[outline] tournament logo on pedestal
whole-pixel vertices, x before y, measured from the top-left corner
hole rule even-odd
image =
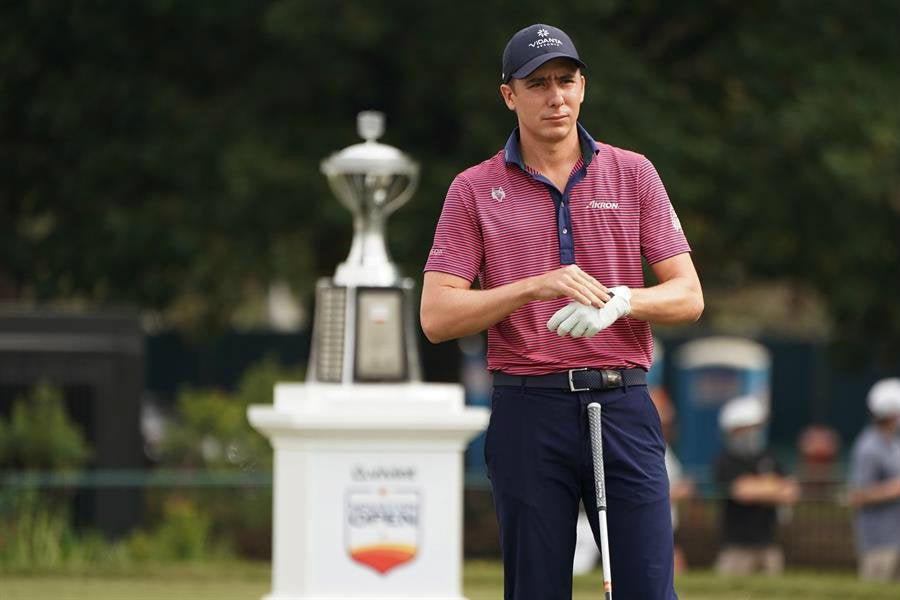
[[[350,556],[354,561],[371,568],[384,575],[398,566],[413,560],[417,554],[419,543],[420,493],[416,490],[380,487],[348,490],[346,494],[345,533],[346,544]]]

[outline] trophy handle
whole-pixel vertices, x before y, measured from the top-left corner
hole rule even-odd
[[[386,203],[384,207],[384,214],[387,215],[391,214],[407,202],[411,197],[417,188],[419,180],[419,173],[418,169],[416,169],[408,174],[408,180],[407,185],[403,191],[393,199]]]

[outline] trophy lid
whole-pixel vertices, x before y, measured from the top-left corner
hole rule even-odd
[[[365,141],[348,147],[331,155],[321,163],[321,170],[327,177],[351,174],[398,175],[416,176],[418,170],[418,164],[397,148],[376,141],[384,132],[384,114],[376,111],[365,111],[358,114],[358,133]]]

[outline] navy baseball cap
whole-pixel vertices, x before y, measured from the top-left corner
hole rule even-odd
[[[546,62],[556,58],[567,58],[573,60],[582,68],[586,68],[569,36],[559,28],[544,24],[535,24],[520,30],[510,39],[504,51],[502,61],[502,83],[508,83],[511,78],[524,78]]]

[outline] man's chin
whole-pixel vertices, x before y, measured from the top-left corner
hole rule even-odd
[[[573,123],[569,120],[565,120],[557,123],[549,123],[540,129],[543,138],[548,141],[557,142],[563,141],[569,137],[573,129]]]

